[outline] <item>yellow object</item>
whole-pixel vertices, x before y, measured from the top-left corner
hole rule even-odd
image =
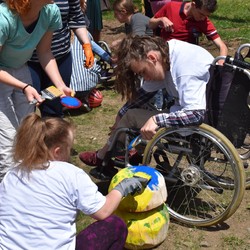
[[[43,93],[43,91],[46,95],[51,96],[51,99],[56,98],[54,97],[58,97],[64,94],[63,93],[63,92],[54,86],[51,86],[47,88],[40,92]],[[50,98],[46,98],[49,99],[50,99]]]
[[[119,217],[123,219],[126,224],[128,228],[128,235],[126,241],[125,247],[128,249],[148,249],[156,246],[163,242],[166,239],[169,226],[169,213],[166,205],[162,203],[162,205],[150,211],[138,213],[132,213],[116,210],[115,214]]]
[[[133,177],[141,177],[147,179],[149,182],[151,180],[152,176],[144,172],[138,172],[134,174]]]
[[[147,184],[142,193],[139,194],[129,195],[122,200],[118,208],[120,211],[133,212],[139,212],[148,211],[157,207],[161,205],[166,201],[167,197],[167,191],[165,182],[164,178],[160,172],[153,168],[146,166],[130,166],[132,167],[125,168],[119,171],[112,179],[109,187],[109,191],[110,191],[125,178],[136,176],[146,178],[149,180]]]

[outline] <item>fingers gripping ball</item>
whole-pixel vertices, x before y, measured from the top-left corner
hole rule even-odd
[[[125,245],[126,249],[151,249],[161,243],[166,239],[169,226],[169,213],[166,205],[162,203],[162,205],[156,208],[146,212],[136,213],[132,213],[116,210],[115,214],[119,217],[123,219],[126,224],[128,228],[128,234]]]
[[[94,108],[100,106],[103,100],[103,96],[101,92],[99,90],[95,89],[94,89],[90,92],[88,100],[90,108]]]
[[[166,201],[167,197],[167,191],[165,182],[164,178],[160,172],[153,168],[146,166],[130,166],[132,167],[125,168],[119,171],[112,179],[109,187],[109,191],[116,187],[123,179],[132,177],[136,175],[137,176],[148,179],[147,185],[143,188],[141,193],[131,194],[127,195],[121,202],[118,208],[120,211],[133,212],[139,212],[148,211],[157,207],[161,205]],[[148,176],[151,176],[150,181]]]

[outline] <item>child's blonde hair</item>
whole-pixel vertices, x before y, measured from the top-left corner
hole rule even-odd
[[[16,162],[20,163],[20,169],[29,172],[34,169],[43,169],[48,167],[48,161],[54,159],[51,153],[51,149],[58,146],[65,148],[67,148],[69,144],[69,134],[74,132],[74,126],[72,123],[65,120],[61,118],[50,117],[42,118],[36,114],[32,113],[27,116],[22,122],[18,130],[14,140],[13,157]]]

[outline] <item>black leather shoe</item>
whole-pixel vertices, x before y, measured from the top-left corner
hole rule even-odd
[[[110,181],[113,177],[118,171],[118,169],[114,168],[105,169],[105,167],[101,172],[101,168],[97,167],[95,168],[90,170],[90,175],[97,179],[104,181]]]

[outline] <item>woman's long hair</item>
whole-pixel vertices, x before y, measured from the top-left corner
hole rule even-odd
[[[152,50],[160,52],[163,62],[163,66],[166,71],[170,69],[169,58],[169,52],[168,45],[166,41],[159,37],[143,36],[129,36],[124,38],[118,47],[116,52],[117,56],[117,66],[115,70],[116,77],[115,86],[116,91],[122,95],[122,99],[126,98],[125,99],[129,101],[134,99],[136,96],[136,92],[140,85],[140,78],[132,71],[131,66],[131,60],[139,61],[147,59],[147,53]]]

